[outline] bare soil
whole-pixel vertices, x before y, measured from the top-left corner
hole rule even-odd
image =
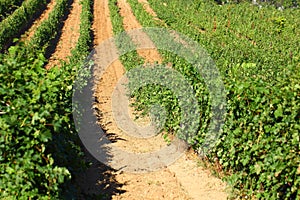
[[[121,0],[117,2],[120,9],[120,14],[123,18],[123,26],[125,30],[126,31],[127,31],[135,29],[141,29],[142,27],[134,15],[129,4],[125,1]],[[137,49],[137,53],[143,58],[144,58],[145,62],[152,63],[156,62],[161,63],[162,59],[160,55],[156,49]],[[143,34],[138,39],[140,40],[136,40],[136,38],[131,38],[138,47],[139,43],[145,43],[150,45],[148,46],[155,46],[151,40],[147,35],[148,34]]]
[[[199,166],[199,158],[192,152],[187,152],[173,164],[160,171],[139,174],[135,174],[119,171],[110,171],[118,185],[118,189],[124,192],[117,192],[111,196],[111,199],[120,200],[118,199],[138,200],[143,199],[147,200],[154,199],[176,199],[180,200],[191,199],[219,199],[226,199],[227,195],[225,191],[226,185],[219,179],[211,175],[209,171]],[[132,151],[139,152],[151,151],[156,148],[166,145],[166,143],[163,139],[161,134],[149,139],[139,139],[131,137],[122,132],[117,126],[113,118],[111,98],[113,90],[119,78],[126,72],[120,60],[117,60],[111,64],[105,72],[96,88],[95,94],[98,100],[98,104],[96,106],[101,113],[99,122],[108,135],[114,135],[117,139],[115,145]],[[95,36],[94,44],[97,45],[113,36],[112,25],[110,19],[110,15],[108,5],[108,0],[94,0],[94,23],[93,27]],[[124,20],[123,25],[126,31],[133,29],[141,28],[141,26],[133,14],[129,4],[124,0],[119,0],[118,5],[120,9],[120,13]],[[152,49],[150,50],[138,50],[138,54],[148,62],[152,63],[156,61],[161,63],[162,59],[157,50]],[[150,7],[145,0],[139,1],[144,4],[150,13]],[[149,42],[150,38],[145,35],[144,39]],[[156,16],[151,8],[152,16]],[[97,184],[102,184],[100,179]],[[94,168],[94,174],[98,170]]]
[[[150,6],[147,0],[138,0],[139,3],[143,5],[144,10],[156,19],[158,19],[157,16],[157,14],[155,12]]]
[[[35,20],[29,29],[21,36],[21,40],[30,40],[30,39],[34,34],[35,31],[40,24],[45,20],[46,20],[53,9],[56,3],[56,1],[55,0],[51,0],[47,5],[47,7],[44,11],[40,16],[39,18]]]
[[[77,178],[83,194],[104,194],[104,199],[123,200],[158,200],[162,199],[173,200],[186,200],[191,199],[202,200],[206,199],[213,200],[227,199],[226,184],[216,177],[212,176],[210,172],[199,165],[199,159],[193,151],[188,151],[181,158],[171,165],[159,171],[140,174],[136,174],[113,170],[96,161],[91,157],[88,158],[93,164],[82,176]],[[136,152],[143,152],[152,151],[160,148],[166,144],[161,134],[148,139],[138,139],[127,135],[120,130],[117,126],[112,115],[112,105],[111,98],[113,90],[119,79],[126,72],[120,60],[116,60],[108,68],[105,72],[96,88],[95,94],[98,100],[97,108],[101,111],[99,122],[108,135],[114,135],[117,139],[115,145],[128,150]],[[79,0],[74,0],[71,11],[64,25],[60,39],[54,53],[50,58],[48,68],[58,64],[60,60],[66,60],[75,46],[79,36],[79,30],[81,7]],[[108,0],[94,0],[94,21],[93,26],[95,46],[113,36],[112,26],[108,4]],[[124,18],[123,25],[126,31],[142,27],[134,15],[129,4],[124,0],[119,0],[118,5],[120,9],[120,14]],[[137,50],[138,54],[150,63],[163,61],[156,48],[147,50]],[[55,0],[52,0],[45,11],[28,32],[28,38],[32,35],[35,29],[48,15],[55,5]],[[154,18],[158,18],[146,0],[139,0],[144,6],[145,10],[151,14]],[[143,37],[144,41],[136,41],[132,37],[134,43],[143,42],[152,43],[146,33]],[[82,199],[86,199],[86,195],[82,195]],[[142,123],[148,120],[145,119]],[[134,112],[130,110],[131,114]]]
[[[68,56],[72,55],[71,54],[71,50],[75,48],[77,42],[80,35],[80,21],[81,7],[80,0],[74,0],[73,4],[72,2],[72,7],[68,16],[64,23],[60,37],[54,52],[49,59],[49,62],[47,66],[46,64],[46,69],[48,69],[56,65],[59,65],[61,60],[66,60]]]

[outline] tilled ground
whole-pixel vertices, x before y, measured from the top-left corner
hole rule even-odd
[[[47,7],[44,11],[39,17],[39,18],[35,20],[33,24],[31,26],[21,37],[22,40],[28,40],[33,36],[36,29],[44,20],[46,20],[53,9],[56,3],[56,1],[55,0],[51,0],[47,5]]]
[[[132,200],[169,199],[176,199],[180,200],[191,199],[226,199],[227,195],[224,191],[226,186],[220,179],[213,177],[209,171],[199,166],[197,156],[192,152],[187,152],[173,164],[161,170],[153,172],[136,174],[113,170],[96,161],[92,158],[89,158],[93,164],[82,176],[77,178],[83,195],[81,199],[85,199],[84,194],[106,194],[104,198],[117,200],[122,199]],[[99,102],[96,106],[101,111],[101,117],[98,123],[105,129],[107,134],[111,134],[121,138],[115,142],[116,146],[135,152],[144,152],[156,150],[167,145],[161,134],[148,139],[139,139],[125,134],[118,128],[114,120],[112,112],[112,93],[119,79],[126,72],[120,60],[116,60],[107,68],[100,81],[96,86],[95,94]],[[79,0],[74,0],[71,10],[65,22],[58,42],[54,52],[49,59],[49,63],[46,67],[46,69],[58,64],[60,60],[66,60],[75,46],[79,36],[81,6]],[[94,6],[93,10],[94,18],[93,28],[94,34],[94,45],[96,46],[109,38],[113,37],[112,26],[108,4],[108,0],[94,0]],[[120,9],[120,14],[123,18],[123,26],[126,31],[142,27],[134,15],[129,4],[124,0],[119,0],[117,5]],[[138,54],[147,62],[152,63],[156,61],[161,64],[162,58],[156,49],[149,49],[147,50],[137,50]],[[55,0],[51,0],[47,8],[41,16],[27,32],[24,38],[30,38],[39,24],[48,17],[55,4]],[[143,4],[146,11],[150,13],[156,20],[159,20],[154,12],[149,5],[146,0],[139,0],[139,3]],[[150,38],[145,34],[142,41],[136,41],[132,38],[133,42],[144,42],[151,43]]]
[[[121,184],[119,189],[124,192],[113,194],[111,199],[126,199],[130,200],[151,199],[226,199],[227,195],[224,191],[226,186],[221,180],[212,176],[209,171],[199,167],[197,156],[190,152],[185,154],[173,164],[164,169],[159,171],[140,174],[136,174],[124,172],[112,172],[115,181]],[[148,139],[139,139],[131,137],[123,133],[117,126],[113,118],[111,99],[112,93],[118,80],[125,72],[125,70],[121,62],[118,60],[108,67],[97,86],[95,95],[98,97],[99,103],[97,106],[101,113],[100,123],[107,133],[116,135],[122,139],[117,140],[115,145],[122,148],[136,152],[146,152],[167,145],[161,135]],[[109,38],[113,36],[108,5],[108,0],[95,0],[94,9],[94,14],[95,20],[94,24],[95,38],[95,46]],[[123,26],[126,31],[142,27],[134,15],[129,4],[124,0],[119,0],[117,5],[120,9],[120,14],[123,18]],[[152,49],[148,50],[138,50],[139,56],[143,57],[146,62],[152,63],[156,61],[160,63],[162,59],[157,50]],[[144,4],[144,8],[155,17],[155,13],[150,7],[145,0],[140,0],[140,3]],[[146,34],[143,38],[145,42],[149,42],[149,38]]]
[[[72,6],[69,14],[67,18],[64,23],[59,40],[57,44],[54,52],[49,59],[49,63],[46,67],[47,69],[59,64],[61,60],[66,60],[68,56],[71,56],[71,50],[75,48],[77,42],[80,35],[80,21],[81,7],[80,0],[74,0],[71,6]]]

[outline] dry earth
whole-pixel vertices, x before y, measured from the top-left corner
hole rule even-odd
[[[71,50],[75,48],[77,42],[80,35],[79,31],[80,29],[80,21],[81,7],[80,0],[74,0],[73,4],[72,2],[72,7],[68,16],[64,23],[64,24],[59,40],[57,44],[54,52],[49,59],[49,62],[45,69],[48,69],[59,64],[61,60],[66,60],[68,56],[72,55],[71,54]]]
[[[171,165],[161,170],[153,172],[138,174],[112,170],[90,157],[89,158],[93,163],[87,171],[77,178],[83,194],[108,194],[103,198],[117,200],[123,199],[130,200],[158,200],[162,199],[173,200],[173,199],[182,200],[193,199],[200,200],[227,199],[227,194],[225,191],[226,185],[219,179],[211,175],[210,171],[199,166],[199,158],[191,151],[184,154],[181,158]],[[115,123],[112,113],[112,105],[111,98],[113,90],[119,79],[126,72],[120,60],[116,60],[108,68],[103,75],[100,81],[96,86],[95,94],[99,103],[95,106],[101,111],[100,116],[99,123],[110,137],[115,137],[116,141],[114,145],[135,152],[146,152],[156,150],[166,145],[161,133],[152,138],[140,139],[130,136],[120,130]],[[55,50],[50,59],[46,69],[58,64],[61,60],[66,60],[75,46],[79,36],[80,17],[81,9],[80,0],[74,0],[71,10],[65,22]],[[112,26],[108,4],[108,0],[94,0],[94,21],[93,26],[95,47],[113,36]],[[126,31],[142,27],[134,15],[129,4],[124,0],[119,0],[117,5],[120,9],[120,14],[123,18],[123,26]],[[152,63],[156,62],[161,63],[162,59],[156,48],[146,50],[137,50],[138,54],[147,62]],[[40,17],[27,32],[23,37],[30,38],[39,24],[48,17],[55,4],[55,0],[51,0],[46,9]],[[139,3],[143,4],[146,11],[152,15],[154,19],[159,20],[154,12],[151,8],[146,0],[139,0]],[[152,43],[154,45],[148,36],[144,33],[142,40],[132,39],[137,45],[142,42]],[[150,119],[142,119],[141,124],[146,122]],[[133,110],[129,108],[129,112],[133,115]],[[81,198],[86,199],[84,195]]]
[[[55,0],[51,0],[47,5],[47,7],[44,11],[39,17],[40,18],[36,19],[29,29],[21,36],[21,40],[28,40],[33,36],[36,29],[44,20],[46,20],[53,9],[56,3],[56,1]]]
[[[211,199],[226,199],[228,195],[224,192],[226,185],[219,179],[213,177],[209,171],[199,167],[197,156],[190,152],[184,155],[173,164],[164,169],[159,171],[140,174],[135,174],[124,172],[113,172],[116,181],[122,185],[120,189],[126,192],[113,195],[111,199],[126,199],[130,200],[151,199]],[[101,113],[100,125],[105,129],[107,134],[114,135],[117,139],[114,145],[136,152],[143,152],[150,151],[156,148],[166,145],[161,135],[148,139],[138,139],[128,136],[119,129],[113,119],[112,110],[111,98],[113,90],[119,78],[126,72],[120,60],[116,60],[113,64],[108,67],[97,87],[95,95],[97,96],[99,103],[97,106]],[[108,0],[95,0],[94,9],[94,14],[95,20],[93,29],[95,34],[95,46],[109,38],[113,36],[108,5]],[[120,14],[123,18],[123,23],[124,29],[128,31],[132,29],[141,28],[141,26],[133,14],[129,4],[124,0],[119,0],[117,5],[120,7]],[[156,61],[160,63],[162,59],[156,49],[150,50],[139,50],[138,54],[148,62],[152,63]],[[145,0],[140,0],[144,5],[145,9],[155,17],[155,13],[150,7]],[[149,42],[149,38],[146,34],[143,38],[147,42]],[[135,44],[142,41],[136,41],[132,38]]]
[[[48,64],[44,67],[47,69],[60,64],[61,61],[65,61],[71,54],[71,50],[75,48],[77,42],[80,34],[79,32],[80,28],[80,21],[81,7],[80,0],[74,0],[71,6],[71,9],[64,23],[63,27],[61,31],[58,35],[59,37],[57,43],[54,48],[55,48],[48,61]],[[52,12],[56,4],[56,0],[51,0],[47,5],[47,7],[41,15],[34,22],[28,30],[21,36],[21,40],[29,40],[34,34],[38,26],[40,26],[43,21],[48,19],[49,14]]]

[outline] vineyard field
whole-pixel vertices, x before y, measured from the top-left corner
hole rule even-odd
[[[292,0],[283,1],[213,0],[160,0],[0,0],[0,199],[7,199],[201,199],[277,199],[296,200],[300,198],[300,2]],[[184,138],[190,147],[180,159],[158,171],[136,174],[112,168],[98,161],[79,135],[74,107],[75,80],[82,78],[82,68],[91,65],[90,60],[97,47],[117,35],[115,42],[116,51],[126,52],[112,62],[93,89],[93,109],[97,122],[114,145],[139,154],[154,151],[164,146],[170,146],[175,137]],[[124,134],[124,130],[116,124],[113,111],[113,92],[119,80],[125,73],[129,73],[142,66],[159,69],[163,67],[176,71],[185,81],[178,81],[172,74],[178,90],[186,83],[193,92],[196,103],[186,109],[190,112],[199,112],[199,116],[187,126],[182,123],[188,115],[184,113],[186,105],[181,103],[181,99],[188,98],[188,88],[183,89],[180,97],[171,89],[150,81],[151,72],[128,81],[139,81],[143,86],[132,91],[129,112],[140,123],[145,124],[155,106],[163,107],[165,112],[154,117],[166,117],[161,132],[151,138],[136,138]],[[208,75],[199,73],[201,67],[180,56],[180,48],[174,44],[169,51],[160,46],[169,40],[186,48],[188,40],[202,48],[210,60],[205,60],[212,77],[218,75],[217,79],[208,80]],[[136,28],[144,34],[141,42],[151,44],[151,48],[141,49],[135,36],[128,33]],[[207,143],[211,129],[220,129],[220,133],[211,144]],[[220,91],[216,97],[225,100],[217,106],[211,95],[212,91]],[[163,79],[171,75],[158,70],[157,79]],[[164,31],[174,34],[174,41],[171,37],[162,41]],[[151,30],[163,30],[160,37]],[[186,57],[194,55],[192,50]],[[95,69],[95,77],[100,76]]]

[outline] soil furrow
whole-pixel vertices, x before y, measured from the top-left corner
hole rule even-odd
[[[135,152],[143,152],[152,151],[159,148],[166,144],[163,140],[161,135],[146,140],[133,137],[126,134],[119,129],[114,119],[112,111],[112,94],[116,85],[125,72],[125,69],[120,60],[116,60],[105,71],[96,87],[95,91],[95,95],[98,102],[96,106],[100,112],[101,117],[99,118],[99,122],[102,128],[106,130],[106,134],[119,139],[115,144],[116,146]],[[109,38],[113,36],[112,25],[110,19],[109,9],[107,0],[101,2],[99,1],[95,1],[94,8],[94,14],[95,18],[94,24],[95,44],[99,44]],[[128,111],[132,113],[132,110]]]
[[[112,104],[111,103],[111,95],[113,91],[114,87],[117,83],[118,79],[125,73],[125,69],[120,60],[117,60],[109,66],[103,75],[100,81],[96,86],[95,95],[97,99],[98,97],[99,104],[96,105],[103,115],[100,121],[101,126],[106,129],[108,133],[119,130],[112,126],[108,125],[112,123],[113,119],[111,108]],[[108,4],[108,0],[94,0],[94,21],[93,25],[94,35],[94,45],[96,46],[100,44],[109,38],[113,37],[113,33],[112,24],[110,18],[110,14]]]
[[[192,199],[226,199],[226,195],[223,191],[225,184],[218,179],[211,176],[208,170],[205,170],[197,165],[198,160],[196,155],[192,153],[186,153],[183,157],[178,160],[172,165],[164,169],[159,171],[140,174],[135,174],[124,172],[111,172],[114,176],[115,180],[121,185],[120,189],[126,192],[113,195],[111,199],[116,200],[125,199],[129,200],[152,199],[176,199],[181,200]],[[95,106],[100,110],[100,117],[99,122],[106,131],[106,135],[114,135],[117,140],[112,144],[132,152],[146,152],[156,150],[167,144],[160,135],[147,139],[140,139],[129,136],[122,132],[117,126],[112,113],[112,94],[118,81],[125,72],[124,66],[117,60],[108,67],[95,87],[95,95],[98,102]],[[108,0],[95,0],[94,5],[94,22],[93,26],[94,32],[94,42],[95,46],[113,36],[112,26],[108,4]],[[119,0],[117,4],[120,10],[120,14],[123,18],[123,26],[126,31],[142,27],[134,15],[129,4],[124,0]],[[163,61],[156,48],[148,50],[137,50],[138,54],[148,62],[150,63]],[[150,44],[154,47],[154,45],[146,34],[137,39],[132,38],[133,42],[138,46],[138,42],[146,42]]]
[[[61,60],[66,60],[70,55],[71,57],[71,50],[75,48],[77,42],[80,35],[80,21],[81,7],[80,0],[74,0],[73,4],[72,2],[72,7],[68,16],[64,23],[64,25],[62,29],[62,33],[60,37],[54,52],[49,59],[49,63],[46,65],[46,69],[48,69],[56,65],[59,65]]]
[[[30,40],[30,39],[34,34],[34,33],[37,28],[43,21],[47,19],[49,15],[55,6],[56,2],[56,0],[52,0],[47,4],[47,8],[44,11],[40,16],[39,18],[35,20],[29,29],[21,36],[21,40]]]
[[[141,29],[142,27],[134,15],[129,4],[124,0],[118,0],[118,5],[120,9],[120,14],[123,18],[123,24],[125,31],[127,31],[135,29]],[[157,49],[137,49],[137,52],[146,62],[153,63],[157,62],[160,63],[162,62],[162,59]],[[146,34],[141,34],[140,37],[136,38],[133,37],[131,38],[136,45],[139,46],[139,43],[143,43],[146,44],[151,47],[151,46],[155,47],[155,46],[147,34],[145,33]]]
[[[114,174],[116,181],[123,185],[120,189],[126,191],[124,194],[117,194],[112,197],[112,199],[128,199],[132,200],[149,199],[178,199],[182,200],[189,199],[174,176],[168,169],[166,169],[161,171],[144,174],[118,173]],[[126,72],[120,60],[117,60],[108,67],[97,86],[95,94],[99,102],[96,106],[97,106],[101,113],[100,125],[105,129],[108,135],[114,134],[123,140],[117,140],[116,145],[122,148],[140,152],[152,150],[149,146],[153,148],[162,145],[166,145],[161,136],[156,137],[150,141],[146,141],[128,136],[120,131],[114,121],[112,114],[111,106],[112,106],[111,100],[112,93],[119,78]],[[94,3],[94,23],[95,45],[99,44],[105,40],[113,36],[112,25],[110,20],[110,16],[108,4],[108,0],[96,0]],[[127,26],[128,27],[133,27],[129,20]]]
[[[138,0],[139,3],[142,4],[145,11],[152,16],[158,19],[157,16],[157,14],[155,12],[150,6],[147,0]]]

